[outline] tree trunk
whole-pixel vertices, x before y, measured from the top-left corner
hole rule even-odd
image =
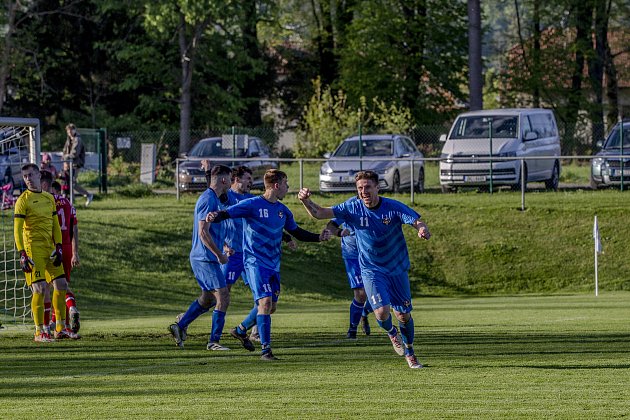
[[[247,126],[252,127],[257,127],[262,125],[262,118],[260,106],[260,96],[266,81],[261,80],[266,77],[266,72],[254,74],[250,65],[248,68],[248,74],[243,86],[243,93],[248,95],[244,119]],[[262,60],[262,56],[258,40],[257,29],[257,23],[258,21],[255,1],[243,1],[244,13],[244,20],[242,24],[244,48],[249,58],[258,61]]]
[[[531,75],[533,84],[532,88],[533,106],[536,108],[540,107],[540,98],[541,94],[540,90],[541,82],[541,75],[540,52],[541,48],[540,41],[541,36],[540,19],[540,0],[534,0],[533,15],[533,38],[532,61],[532,68]]]
[[[592,124],[592,130],[591,149],[595,151],[597,142],[604,139],[604,131],[603,88],[603,80],[606,50],[608,43],[607,35],[608,29],[608,17],[606,9],[606,0],[594,0],[595,18],[595,52],[589,55],[589,76],[592,88],[595,95],[595,101],[592,105],[590,113]]]
[[[481,19],[480,0],[468,0],[468,31],[469,61],[469,80],[470,102],[470,110],[479,110],[483,109],[483,82],[482,71],[481,34]]]
[[[190,148],[190,132],[191,118],[192,96],[191,92],[193,63],[192,51],[189,51],[186,35],[187,26],[184,14],[180,11],[180,24],[178,32],[178,36],[181,60],[181,87],[180,110],[180,133],[179,152],[184,153],[188,152]]]
[[[2,112],[6,98],[7,92],[7,86],[10,74],[10,59],[13,47],[13,35],[15,32],[15,18],[17,7],[17,1],[5,0],[7,19],[7,31],[4,37],[4,45],[0,65],[0,115]]]

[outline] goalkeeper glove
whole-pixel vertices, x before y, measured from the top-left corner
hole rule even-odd
[[[25,250],[21,250],[23,251],[20,251],[20,264],[21,268],[24,273],[31,273],[33,270],[34,265],[34,261],[28,256]]]
[[[52,261],[54,266],[58,266],[61,265],[62,261],[62,248],[61,244],[56,244],[56,248],[55,249],[51,254],[50,258]]]

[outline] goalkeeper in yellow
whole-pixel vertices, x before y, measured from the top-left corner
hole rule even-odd
[[[65,299],[67,284],[62,263],[62,240],[61,231],[56,211],[56,204],[52,195],[41,190],[40,177],[40,171],[37,165],[30,163],[22,166],[22,176],[27,187],[17,200],[14,211],[14,235],[18,252],[20,256],[20,265],[25,274],[27,285],[32,289],[32,298],[31,307],[36,329],[34,340],[38,342],[49,342],[54,341],[44,324],[44,300],[51,282],[54,288],[52,301],[57,321],[54,339],[71,338],[75,339],[80,337],[69,329],[64,329],[65,322]]]

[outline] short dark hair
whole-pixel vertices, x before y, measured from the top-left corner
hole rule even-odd
[[[61,184],[59,182],[55,181],[53,181],[51,185],[51,187],[54,191],[61,192],[62,190]]]
[[[364,170],[366,171],[360,171],[355,174],[355,182],[356,182],[363,179],[370,180],[371,180],[377,185],[379,184],[379,180],[378,175],[376,172],[368,170]]]
[[[250,175],[254,175],[253,174],[252,170],[248,167],[243,165],[235,167],[232,170],[232,179],[239,178],[240,178],[246,174],[244,173],[249,173]]]
[[[40,176],[41,181],[45,181],[46,182],[51,183],[53,179],[52,173],[46,170],[41,170],[41,178]]]
[[[28,163],[24,165],[21,168],[22,171],[25,171],[29,169],[34,169],[38,172],[40,171],[39,166],[33,163]]]
[[[280,170],[276,169],[271,169],[267,170],[264,176],[264,184],[266,188],[272,186],[277,183],[280,183],[282,179],[286,179],[287,177],[286,173]]]
[[[214,165],[211,169],[206,171],[205,174],[207,182],[210,183],[212,179],[217,178],[222,175],[227,175],[231,177],[232,172],[231,168],[225,165],[219,165]]]

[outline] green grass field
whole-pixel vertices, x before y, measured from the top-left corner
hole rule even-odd
[[[186,195],[178,202],[171,194],[133,199],[114,195],[97,200],[87,209],[79,207],[82,266],[73,273],[73,285],[82,314],[82,340],[41,345],[32,342],[30,325],[0,329],[0,418],[41,418],[43,404],[48,416],[74,418],[347,418],[550,417],[569,418],[622,417],[630,412],[629,378],[630,261],[628,257],[627,194],[616,191],[580,191],[527,194],[527,211],[520,212],[520,194],[502,191],[496,194],[426,194],[417,197],[416,205],[435,235],[430,241],[415,240],[412,229],[406,230],[412,265],[410,273],[414,296],[417,353],[427,368],[413,372],[393,350],[372,319],[373,335],[351,342],[344,340],[350,294],[344,276],[338,242],[300,245],[298,251],[285,251],[282,269],[283,294],[273,321],[274,353],[283,360],[277,363],[262,363],[256,354],[245,352],[229,335],[222,342],[234,351],[217,353],[204,350],[211,320],[208,315],[192,324],[186,350],[176,349],[165,328],[199,293],[188,263],[193,208],[196,196]],[[600,256],[600,297],[593,296],[593,266],[592,217],[599,215],[605,253]],[[239,322],[251,305],[251,294],[240,282],[234,289],[225,332]],[[323,227],[324,222],[310,220],[292,195],[285,200],[302,226],[315,231]],[[319,203],[332,204],[345,199],[342,195],[317,196]]]

